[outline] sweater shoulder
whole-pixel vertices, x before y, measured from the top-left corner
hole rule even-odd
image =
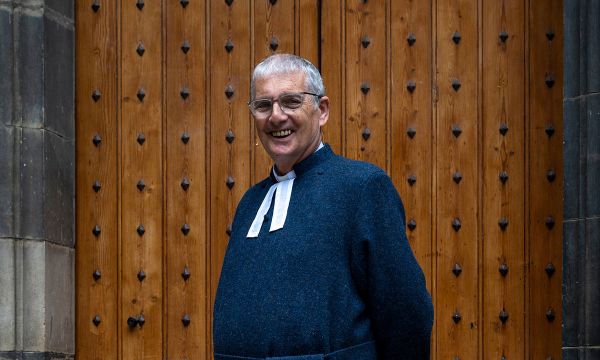
[[[384,170],[373,164],[363,161],[349,159],[337,155],[332,162],[332,164],[329,170],[336,174],[348,179],[349,179],[358,184],[363,184],[377,178],[383,177],[388,178],[388,176]]]

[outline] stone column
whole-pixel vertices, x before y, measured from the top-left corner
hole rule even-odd
[[[75,346],[75,295],[74,266],[75,260],[74,157],[74,0],[0,0],[0,359],[73,359]]]
[[[564,193],[564,203],[563,298],[563,359],[568,360],[600,359],[600,65],[600,0],[564,0],[564,7]]]

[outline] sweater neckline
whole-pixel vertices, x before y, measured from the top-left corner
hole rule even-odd
[[[298,163],[293,166],[292,169],[295,173],[297,177],[301,176],[306,173],[324,163],[334,156],[334,154],[329,144],[325,143],[323,147],[305,159]],[[277,182],[274,175],[273,171],[270,172],[270,177],[273,182]]]

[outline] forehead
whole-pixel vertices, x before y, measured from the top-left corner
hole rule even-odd
[[[272,74],[255,79],[255,97],[258,98],[275,97],[282,93],[289,92],[294,92],[305,91],[305,74],[301,71],[290,73]]]

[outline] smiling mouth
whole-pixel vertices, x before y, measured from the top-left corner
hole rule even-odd
[[[293,132],[293,131],[288,129],[288,130],[273,131],[270,133],[273,137],[280,138],[284,138],[292,134]]]

